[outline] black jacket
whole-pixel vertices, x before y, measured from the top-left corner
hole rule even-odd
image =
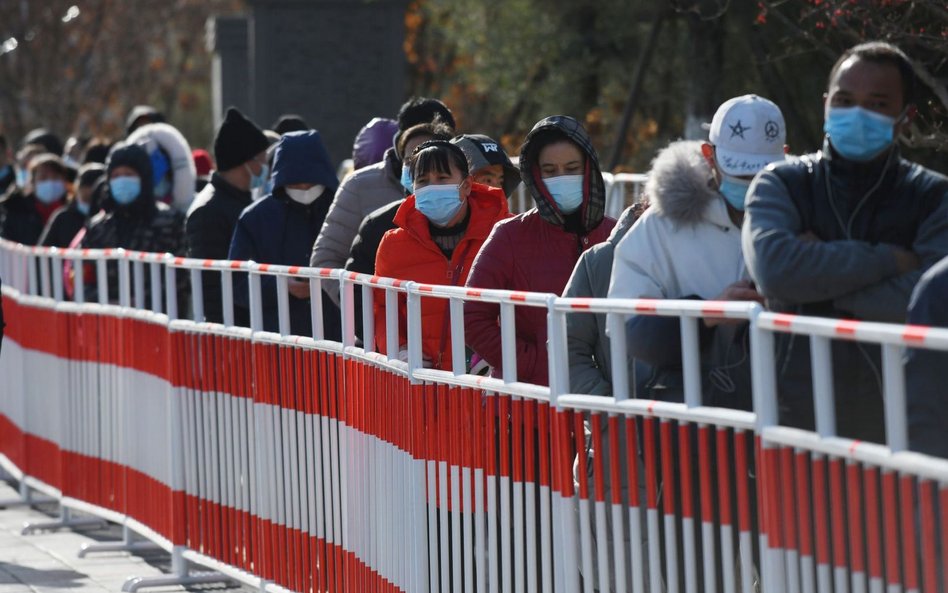
[[[188,210],[186,224],[186,254],[188,258],[222,260],[227,259],[229,249],[236,225],[242,211],[252,203],[251,193],[234,187],[216,172],[212,176],[210,182],[198,195]],[[206,271],[202,276],[204,311],[207,322],[223,323],[222,290],[220,273]],[[235,308],[235,323],[240,326],[249,325],[245,309]]]
[[[163,203],[156,202],[150,181],[152,177],[150,159],[144,149],[137,145],[127,145],[113,150],[109,158],[109,175],[116,167],[124,165],[136,170],[143,181],[140,195],[129,205],[120,205],[108,196],[105,208],[89,220],[80,247],[95,249],[120,247],[128,250],[182,255],[184,250],[184,215]],[[118,301],[118,278],[116,266],[110,264],[108,268],[109,284],[109,301]],[[95,277],[91,276],[92,281],[86,284],[85,293],[87,302],[97,299]],[[177,285],[179,297],[187,291],[186,275],[179,274]],[[146,274],[146,293],[150,293],[150,278]]]
[[[910,449],[948,459],[948,391],[944,385],[945,370],[948,366],[948,352],[920,349],[910,349],[906,356],[906,378]],[[931,268],[922,278],[914,291],[908,311],[909,324],[948,328],[948,257]]]
[[[397,228],[394,220],[395,214],[405,200],[397,200],[378,209],[367,215],[360,225],[358,232],[350,249],[349,256],[345,265],[345,270],[368,274],[375,274],[375,261],[377,252],[383,236],[387,231]],[[357,288],[354,292],[355,330],[357,336],[361,341],[363,334],[362,303],[362,290]]]
[[[39,245],[47,247],[67,247],[86,223],[87,217],[77,207],[76,202],[73,201],[53,212],[39,240]]]
[[[43,231],[44,221],[36,206],[36,196],[24,194],[19,187],[14,186],[0,198],[0,237],[27,245],[36,245]]]

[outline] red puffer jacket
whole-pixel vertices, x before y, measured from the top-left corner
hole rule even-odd
[[[461,241],[454,250],[450,262],[431,238],[428,219],[416,209],[414,196],[408,197],[396,213],[395,222],[398,228],[389,231],[384,235],[376,256],[376,275],[431,284],[463,286],[471,269],[473,260],[496,223],[510,216],[505,195],[501,190],[474,182],[468,201],[470,215],[468,225]],[[451,371],[452,357],[448,300],[429,297],[422,299],[422,351],[435,368]],[[376,343],[380,352],[386,352],[384,292],[378,289],[374,298]],[[406,343],[407,330],[405,298],[399,298],[399,336],[400,346]]]
[[[475,260],[467,283],[468,287],[562,294],[581,253],[593,245],[606,240],[616,223],[614,219],[604,216],[605,192],[597,156],[585,132],[577,121],[565,116],[552,116],[536,124],[524,143],[520,162],[522,177],[538,208],[497,224]],[[584,200],[580,210],[569,217],[560,213],[542,181],[536,165],[536,147],[531,144],[537,133],[552,130],[560,132],[579,146],[586,153]],[[517,381],[548,385],[547,332],[546,309],[520,306],[516,308]],[[469,301],[465,306],[465,335],[467,344],[493,367],[495,376],[503,377],[499,305]]]

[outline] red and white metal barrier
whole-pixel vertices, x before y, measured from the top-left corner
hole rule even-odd
[[[943,590],[948,461],[905,452],[904,388],[898,354],[901,346],[948,348],[948,331],[780,316],[746,303],[558,298],[554,295],[433,286],[330,270],[230,262],[197,261],[157,254],[47,250],[0,243],[0,269],[8,331],[0,360],[0,462],[28,484],[74,508],[118,522],[172,552],[174,576],[129,582],[127,588],[232,578],[271,591],[754,591]],[[822,419],[815,433],[777,426],[773,350],[775,331],[882,343],[885,349],[889,447],[839,439]],[[624,340],[611,341],[614,399],[569,393],[565,315],[606,314],[611,335],[621,335],[630,314],[680,317],[685,391],[684,404],[631,399]],[[698,327],[701,318],[729,318],[750,323],[755,413],[702,406]],[[466,374],[462,304],[470,299],[499,304],[505,376],[501,379]],[[550,387],[516,381],[514,307],[547,309]],[[317,297],[324,281],[341,283],[342,343],[324,340],[322,299],[311,298],[313,336],[290,335],[288,280],[305,278]],[[452,371],[425,368],[421,349],[420,302],[433,298],[449,300]],[[221,274],[225,325],[204,323],[201,274]],[[248,273],[251,328],[234,328],[234,274]],[[262,332],[262,279],[275,277],[280,331]],[[374,352],[374,298],[384,298],[387,353]],[[408,362],[398,360],[398,298],[407,299]],[[364,348],[356,345],[353,320],[363,314]],[[191,305],[178,299],[184,281],[191,286]],[[363,290],[363,310],[353,311],[353,291]],[[188,565],[208,566],[218,573],[192,574]],[[817,375],[815,385],[833,384]]]

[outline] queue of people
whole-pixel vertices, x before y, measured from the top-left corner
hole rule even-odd
[[[191,148],[186,139],[155,109],[139,105],[128,115],[128,137],[110,146],[101,139],[71,139],[65,145],[49,130],[37,129],[26,136],[13,159],[6,138],[0,137],[0,236],[20,243],[165,252],[201,259],[230,259],[344,269],[426,283],[592,297],[755,301],[775,311],[872,321],[948,325],[943,287],[948,274],[948,178],[901,157],[897,140],[915,117],[916,80],[910,59],[894,45],[871,41],[846,50],[831,71],[824,100],[825,142],[816,153],[790,157],[785,120],[778,105],[752,93],[723,102],[710,123],[708,141],[675,141],[657,152],[641,202],[629,207],[617,221],[605,215],[606,191],[598,156],[581,122],[565,115],[545,116],[526,136],[515,166],[497,141],[482,133],[460,133],[450,108],[435,98],[412,98],[391,118],[373,118],[358,134],[353,149],[356,170],[339,180],[318,132],[297,116],[284,116],[267,131],[232,107],[217,131],[212,154]],[[604,315],[570,315],[568,325],[571,390],[582,393],[611,396],[613,372],[628,372],[635,397],[682,402],[681,341],[676,319],[632,315],[622,336],[608,335]],[[503,368],[498,304],[467,302],[464,317],[468,369],[542,385],[548,384],[546,315],[544,310],[523,307],[515,312],[517,369]],[[846,437],[885,443],[880,350],[860,343],[834,343],[837,433]],[[707,405],[751,409],[748,325],[710,320],[699,327],[703,391]],[[920,451],[948,455],[948,396],[934,378],[947,355],[913,350],[907,355],[912,446]],[[815,425],[808,341],[786,335],[777,340],[780,421],[809,430]],[[322,298],[326,338],[340,339],[338,287],[327,281],[322,295],[311,295],[308,283],[289,281],[290,330],[298,335],[311,333],[310,298]],[[453,362],[447,301],[426,298],[422,305],[422,350],[426,366],[448,370]],[[219,276],[203,275],[203,313],[208,322],[224,322]],[[276,286],[263,283],[263,330],[278,331]],[[249,323],[246,278],[235,277],[235,324]],[[513,217],[506,204],[521,182],[536,207]],[[376,297],[375,348],[387,352],[384,300]],[[609,355],[609,340],[628,341],[628,369],[615,369]],[[406,348],[405,303],[399,302],[399,350]]]

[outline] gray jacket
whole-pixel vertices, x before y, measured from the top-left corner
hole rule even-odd
[[[611,378],[612,374],[609,339],[606,334],[606,315],[577,313],[567,316],[568,349],[571,392],[584,394],[612,396]],[[590,248],[581,255],[562,295],[569,298],[606,298],[609,287],[615,246],[637,220],[639,213],[634,205],[625,210],[606,241]],[[634,388],[630,376],[630,390]]]
[[[310,263],[311,267],[344,268],[353,242],[364,217],[387,204],[405,198],[405,192],[400,183],[401,164],[398,160],[393,149],[389,149],[381,162],[359,169],[348,176],[340,185],[313,247]],[[337,305],[339,301],[339,290],[336,282],[325,282],[322,287]]]
[[[897,147],[891,150],[885,163],[856,163],[839,158],[826,146],[824,151],[771,166],[756,178],[749,191],[743,231],[744,254],[752,276],[771,309],[818,316],[904,323],[911,292],[923,272],[948,254],[948,178],[901,158]],[[884,443],[885,435],[879,348],[835,340],[832,345],[837,431],[840,436]],[[778,384],[782,423],[809,429],[815,425],[808,339],[778,336]],[[920,269],[899,275],[893,245],[913,251],[921,261]],[[800,239],[803,233],[813,234],[816,240]]]

